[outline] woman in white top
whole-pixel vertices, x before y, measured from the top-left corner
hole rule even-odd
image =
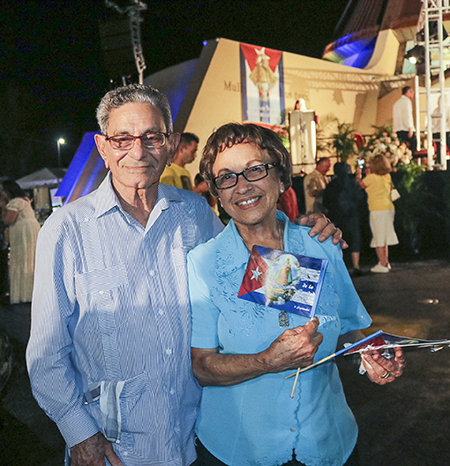
[[[19,185],[13,181],[4,181],[2,184],[2,199],[4,204],[3,211],[3,221],[9,228],[10,258],[9,277],[10,275],[10,303],[31,302],[32,297],[35,257],[35,251],[37,238],[40,228],[39,222],[37,221],[29,199]]]

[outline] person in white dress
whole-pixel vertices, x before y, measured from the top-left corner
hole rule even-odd
[[[31,302],[32,295],[35,260],[35,253],[37,238],[40,229],[40,225],[35,216],[30,200],[27,198],[25,193],[16,182],[7,180],[2,183],[2,201],[3,221],[9,228],[10,257],[9,266],[10,288],[10,300],[11,304],[24,302]]]

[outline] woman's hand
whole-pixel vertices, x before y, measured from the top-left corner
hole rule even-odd
[[[323,213],[314,213],[309,215],[302,215],[296,218],[296,223],[303,226],[308,226],[312,227],[309,233],[310,236],[313,237],[319,234],[318,241],[323,242],[332,236],[332,241],[334,245],[340,244],[342,249],[346,249],[348,245],[342,237],[342,233],[340,229],[335,226]]]
[[[253,354],[220,354],[218,348],[211,349],[191,348],[192,364],[194,373],[201,386],[224,386],[235,385],[258,377],[265,374],[281,372],[290,369],[294,369],[312,364],[314,356],[323,339],[323,335],[317,332],[319,324],[318,318],[314,318],[303,326],[285,330],[277,339],[273,341],[267,349],[259,353]]]
[[[317,332],[319,322],[317,317],[302,326],[285,330],[269,347],[268,349],[261,354],[267,372],[275,373],[291,369],[296,369],[300,367],[305,367],[313,363],[314,356],[323,340],[323,335]]]
[[[402,351],[400,347],[395,347],[395,357],[392,359],[388,359],[381,355],[379,351],[375,351],[371,353],[365,353],[361,355],[363,365],[367,372],[367,374],[371,381],[380,385],[384,385],[387,383],[393,382],[396,378],[402,375],[403,369],[405,366],[405,362]]]

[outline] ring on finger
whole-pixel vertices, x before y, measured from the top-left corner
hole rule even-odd
[[[387,372],[383,375],[378,377],[381,379],[385,379],[389,378],[391,374],[390,373],[389,371],[385,371]]]

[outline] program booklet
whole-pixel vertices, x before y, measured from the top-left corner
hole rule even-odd
[[[316,362],[311,365],[298,370],[298,371],[285,377],[289,378],[320,365],[342,355],[347,355],[369,353],[375,351],[381,351],[381,354],[388,359],[394,357],[395,353],[394,348],[399,347],[407,351],[415,349],[428,348],[433,352],[437,352],[446,346],[450,346],[450,339],[438,340],[425,340],[412,337],[392,335],[379,330],[379,331],[352,344],[348,344],[342,349]]]
[[[410,337],[393,335],[379,330],[379,331],[357,342],[347,346],[336,353],[336,356],[342,355],[349,355],[357,353],[365,353],[373,351],[386,350],[392,349],[396,347],[401,347],[407,349],[405,350],[412,349],[429,348],[433,353],[441,349],[445,346],[450,346],[450,340],[427,340]],[[386,353],[389,354],[388,350]]]
[[[299,255],[279,250],[254,245],[252,250],[238,295],[239,298],[285,311],[314,318],[316,307],[328,262],[328,260]]]

